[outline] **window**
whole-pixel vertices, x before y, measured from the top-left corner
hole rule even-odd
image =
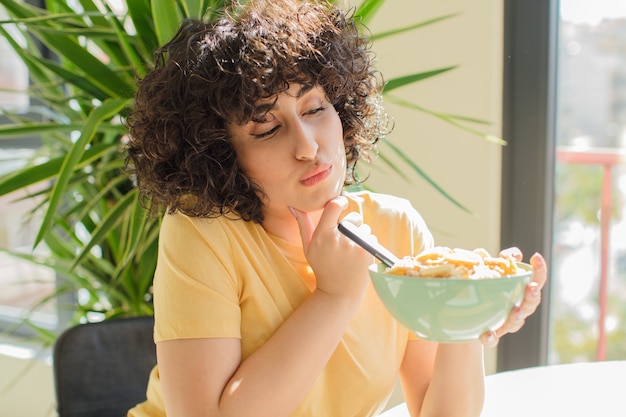
[[[624,330],[626,293],[626,198],[626,111],[626,4],[607,0],[591,3],[575,0],[560,0],[556,121],[556,156],[553,269],[548,358],[549,363],[620,359],[626,355],[626,334]]]
[[[5,251],[0,251],[0,327],[23,334],[28,333],[27,326],[15,327],[20,318],[26,317],[28,310],[38,301],[55,291],[56,280],[54,272],[48,269],[10,255]],[[17,192],[0,198],[0,248],[10,251],[31,252],[33,242],[37,232],[39,219],[28,215],[36,202],[32,200],[20,201],[27,193],[38,191],[34,189]],[[30,104],[28,95],[24,92],[28,87],[29,80],[27,68],[15,54],[5,38],[0,37],[0,119],[0,123],[6,122],[4,111],[23,113],[28,111]],[[22,166],[34,153],[39,141],[35,137],[17,140],[0,140],[0,174],[6,174]],[[30,318],[37,324],[49,329],[55,328],[57,324],[57,313],[55,303],[49,303]],[[7,19],[5,12],[0,8],[0,19]],[[7,30],[12,30],[8,25]]]
[[[498,371],[565,361],[593,360],[593,355],[566,357],[556,353],[555,337],[560,330],[554,324],[563,312],[561,303],[563,285],[560,267],[564,262],[562,244],[573,244],[572,239],[582,237],[576,224],[562,220],[567,217],[559,213],[563,186],[555,172],[562,174],[563,145],[582,144],[616,148],[623,138],[624,114],[624,36],[626,21],[604,22],[615,31],[609,36],[599,34],[597,29],[575,27],[570,24],[575,19],[567,7],[574,5],[588,7],[582,12],[586,19],[595,17],[609,6],[620,9],[619,13],[626,14],[625,4],[609,0],[590,3],[571,0],[525,1],[505,0],[504,90],[503,105],[503,135],[509,142],[503,153],[502,246],[517,244],[525,252],[538,250],[545,254],[551,268],[549,281],[540,310],[532,316],[521,331],[503,339],[498,350]],[[626,243],[623,238],[623,219],[619,213],[614,217],[616,224],[610,239],[612,258],[609,268],[613,277],[611,291],[617,305],[623,307],[624,275],[624,258],[620,251]],[[605,326],[607,332],[623,326],[614,313],[602,318],[597,306],[587,300],[583,303],[591,307],[582,312],[593,319],[582,324],[585,332],[599,333],[598,328]],[[586,33],[587,40],[594,38],[597,42],[586,46],[586,53],[595,49],[596,61],[578,62],[576,68],[571,66],[573,59],[583,53],[580,36]],[[615,197],[624,196],[623,166],[613,172]],[[600,266],[599,224],[592,231],[596,252],[592,255]],[[575,271],[588,285],[593,283],[594,273]],[[575,344],[577,335],[565,335],[568,344]],[[624,199],[615,198],[617,209]],[[599,65],[601,68],[589,67],[580,69],[585,65]],[[586,295],[592,298],[598,297],[594,291]],[[570,71],[582,71],[574,75]]]
[[[28,86],[28,73],[26,67],[15,53],[7,41],[4,37],[0,37],[0,54],[3,58],[0,61],[0,108],[4,109],[19,110],[24,110],[28,107],[29,101],[28,95],[20,92],[26,90]],[[0,7],[0,19],[7,19],[6,13]],[[7,30],[12,30],[8,26]]]

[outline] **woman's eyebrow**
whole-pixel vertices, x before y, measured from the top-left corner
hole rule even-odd
[[[300,98],[303,95],[312,90],[314,86],[311,84],[304,84],[306,85],[301,85],[296,95],[296,98]]]
[[[272,99],[264,102],[258,103],[255,105],[253,113],[253,118],[256,117],[261,117],[265,115],[271,110],[277,107],[276,105],[278,100],[278,96],[274,96]]]
[[[255,106],[254,111],[255,115],[258,116],[264,115],[271,110],[276,107],[276,101],[271,102],[262,104],[259,104]]]
[[[277,103],[277,96],[271,101],[266,102],[258,104],[255,107],[254,112],[257,117],[264,115],[268,112],[273,109],[278,108]],[[301,85],[296,94],[294,98],[298,99],[313,89],[315,87],[311,84],[304,84],[306,85]]]

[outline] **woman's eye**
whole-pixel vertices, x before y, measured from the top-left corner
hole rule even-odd
[[[325,110],[325,107],[321,106],[319,107],[318,107],[308,111],[306,114],[316,114]]]
[[[279,129],[279,125],[277,125],[267,131],[251,135],[254,137],[257,138],[264,138],[268,137],[272,135]]]

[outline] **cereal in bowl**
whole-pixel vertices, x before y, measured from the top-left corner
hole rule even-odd
[[[518,274],[518,269],[516,261],[513,257],[493,256],[486,250],[482,248],[471,250],[438,246],[421,252],[415,256],[406,256],[385,272],[392,274],[433,278],[455,277],[459,278],[474,279],[496,278]]]

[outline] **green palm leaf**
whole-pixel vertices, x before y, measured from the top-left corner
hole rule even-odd
[[[154,22],[157,38],[159,45],[162,45],[169,41],[176,32],[182,20],[182,16],[175,2],[171,1],[151,1],[152,15]]]
[[[158,42],[155,30],[150,4],[148,0],[130,0],[126,2],[128,9],[128,14],[133,24],[139,45],[139,52],[142,54],[143,58],[149,61],[153,50],[157,49]]]
[[[453,70],[458,66],[451,66],[434,70],[417,73],[403,76],[392,79],[385,82],[384,91],[385,93],[407,85],[413,84],[417,82],[425,80],[432,77],[440,75],[444,73]]]
[[[371,22],[377,12],[383,5],[385,0],[363,0],[357,8],[355,12],[355,16],[363,23],[367,25]]]
[[[41,241],[54,220],[55,213],[62,201],[66,186],[85,150],[85,148],[97,130],[97,126],[104,120],[109,119],[120,112],[130,102],[126,99],[111,99],[106,101],[91,114],[88,119],[79,139],[71,149],[64,160],[57,178],[56,182],[49,199],[49,206],[42,223],[42,225],[35,240],[35,246]]]
[[[123,81],[118,75],[96,57],[86,48],[79,44],[75,38],[69,37],[65,34],[56,32],[45,26],[41,26],[37,24],[31,25],[24,19],[35,17],[40,17],[42,12],[34,7],[30,6],[21,6],[12,1],[2,1],[2,4],[24,24],[29,28],[28,33],[35,36],[59,56],[68,60],[68,66],[79,68],[86,78],[90,79],[92,83],[113,96],[125,97],[133,90],[132,86]]]
[[[421,177],[445,197],[449,201],[457,207],[466,212],[471,214],[471,211],[461,203],[453,197],[433,180],[430,176],[411,159],[399,148],[389,141],[385,141],[385,144],[399,157],[407,164]]]
[[[13,192],[53,178],[57,176],[64,162],[65,157],[59,157],[34,166],[28,166],[22,169],[9,173],[0,179],[0,195],[6,195]],[[76,169],[81,169],[106,154],[111,152],[111,149],[115,146],[108,144],[99,144],[87,150],[76,164]]]
[[[476,129],[463,125],[460,121],[470,122],[477,124],[489,124],[486,121],[477,119],[454,115],[446,114],[429,110],[423,107],[391,95],[387,95],[386,99],[391,102],[394,102],[408,108],[411,108],[438,118],[443,121],[467,132],[480,137],[489,142],[501,145],[506,145],[506,141],[494,135],[488,134]]]
[[[82,250],[74,260],[70,268],[73,269],[86,257],[91,249],[103,241],[116,226],[125,218],[124,213],[135,203],[137,191],[133,190],[122,197],[111,209],[101,221],[101,223],[95,228],[91,234],[91,239],[85,245]]]
[[[454,17],[458,15],[458,13],[451,14],[440,16],[435,18],[405,26],[392,29],[388,31],[382,32],[378,32],[371,35],[371,39],[375,41],[389,37],[395,36],[404,33],[420,28],[431,25],[450,18]]]
[[[56,132],[59,133],[69,133],[79,131],[85,126],[82,124],[65,124],[53,123],[31,122],[33,123],[16,124],[0,125],[0,140],[5,139],[13,139],[23,137],[28,137],[36,135],[42,135]],[[103,133],[105,132],[121,134],[126,132],[126,128],[122,125],[106,124],[101,124],[97,126],[96,130]]]

